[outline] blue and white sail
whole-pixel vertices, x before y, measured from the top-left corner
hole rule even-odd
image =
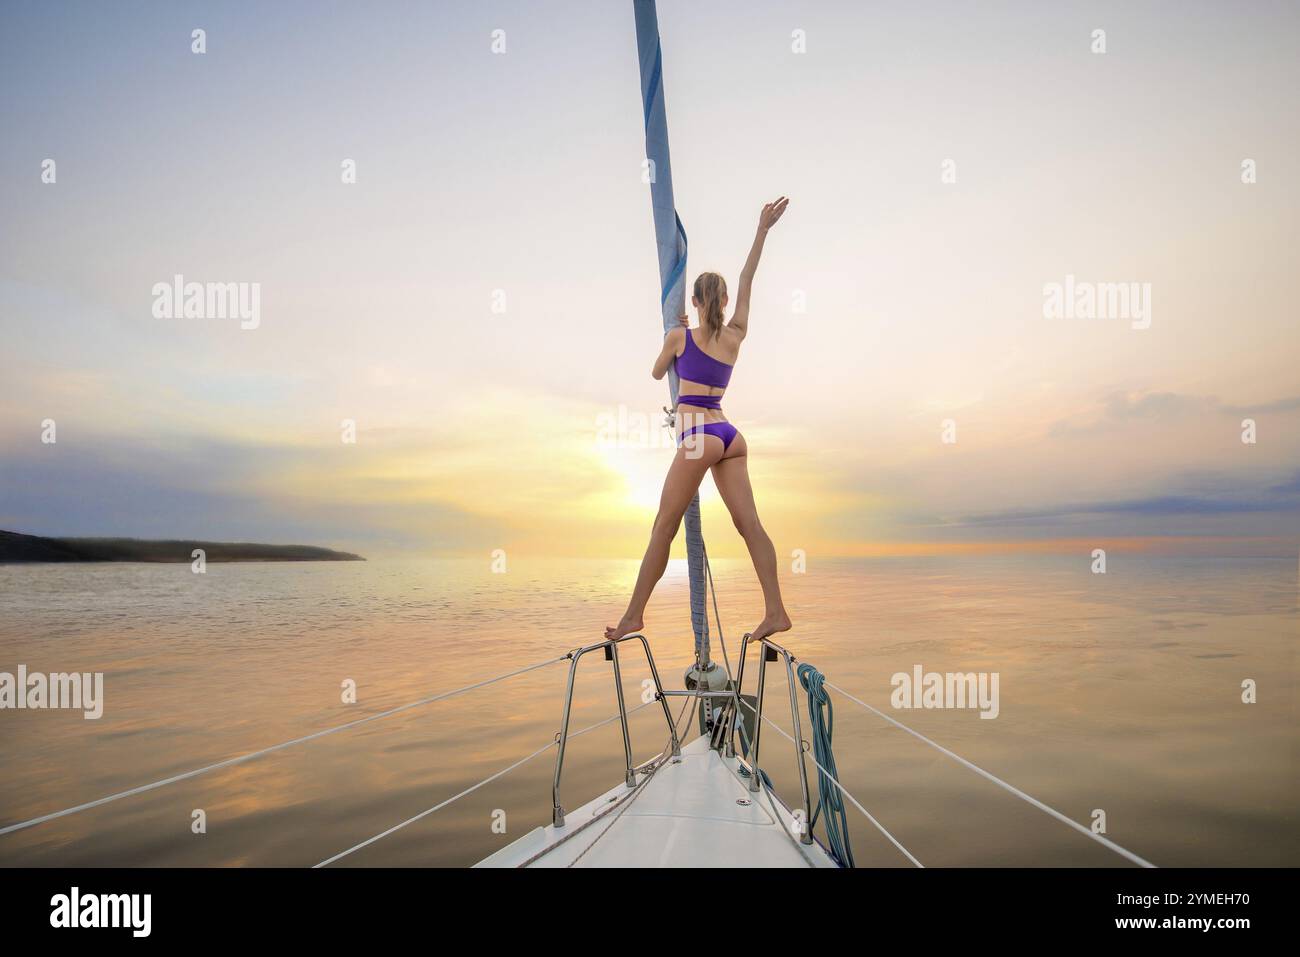
[[[633,0],[635,18],[645,125],[647,173],[649,178],[661,284],[661,314],[665,334],[678,325],[678,318],[685,313],[687,236],[675,209],[663,83],[662,53],[658,28],[655,0]],[[687,508],[684,521],[686,537],[692,621],[700,667],[706,667],[710,660],[709,637],[705,584],[705,557],[698,491]],[[676,407],[679,385],[675,369],[669,368],[669,384],[672,403]]]

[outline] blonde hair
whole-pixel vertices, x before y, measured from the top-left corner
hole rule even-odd
[[[724,318],[722,301],[728,295],[725,281],[721,275],[711,272],[704,272],[697,277],[693,289],[693,297],[701,303],[704,323],[708,330],[711,338],[720,334],[724,323]]]

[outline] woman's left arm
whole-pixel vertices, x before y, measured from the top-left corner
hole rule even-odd
[[[760,214],[760,221],[748,256],[740,275],[739,287],[732,318],[728,323],[729,327],[738,332],[743,339],[747,332],[752,285],[767,233],[779,220],[787,208],[789,200],[783,196],[771,203],[765,204]]]

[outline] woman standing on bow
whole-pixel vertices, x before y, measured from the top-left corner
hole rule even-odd
[[[690,329],[688,316],[681,316],[682,328],[669,331],[651,374],[660,380],[673,365],[679,377],[678,419],[680,444],[666,477],[659,508],[628,608],[617,625],[606,629],[606,638],[617,638],[642,629],[644,608],[652,591],[665,571],[672,543],[686,509],[708,470],[747,547],[764,593],[765,615],[752,633],[756,639],[789,629],[792,625],[781,598],[774,545],[759,520],[747,468],[747,441],[721,412],[721,400],[748,331],[751,288],[768,231],[780,220],[789,202],[783,197],[763,207],[754,241],[740,276],[737,298],[730,320],[724,319],[729,300],[725,280],[716,273],[704,272],[695,280],[691,302],[698,315],[698,328]]]

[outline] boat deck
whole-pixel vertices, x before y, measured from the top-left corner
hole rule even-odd
[[[641,787],[639,792],[610,808],[630,792],[623,783],[566,815],[564,827],[541,826],[480,862],[478,867],[836,867],[835,863],[819,844],[801,845],[793,834],[793,816],[774,795],[771,802],[765,790],[750,792],[734,761],[710,749],[708,739],[702,736],[683,746],[681,758],[670,758]]]

